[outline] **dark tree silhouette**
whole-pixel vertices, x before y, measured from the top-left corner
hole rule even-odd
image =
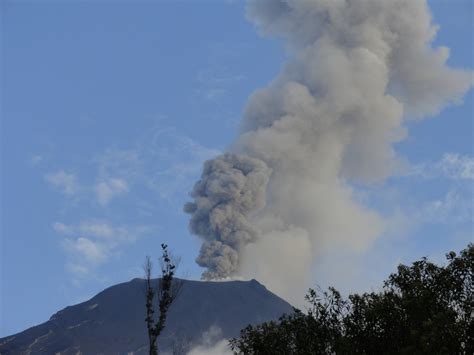
[[[147,257],[144,266],[146,282],[146,322],[149,340],[149,355],[158,355],[158,347],[157,340],[165,326],[168,311],[171,305],[178,295],[181,287],[181,283],[174,279],[177,264],[169,253],[167,244],[161,244],[162,251],[162,255],[160,259],[161,265],[161,277],[158,281],[158,287],[153,287],[152,276],[153,265],[149,256]],[[159,312],[157,320],[155,316],[155,308],[154,303],[156,294],[158,294],[158,306]]]
[[[277,322],[269,322],[243,329],[239,338],[230,340],[231,348],[238,354],[448,354],[474,354],[474,286],[473,282],[474,266],[474,244],[470,244],[458,255],[452,251],[446,255],[448,262],[446,266],[438,266],[423,258],[410,266],[400,265],[396,273],[390,275],[384,284],[383,291],[376,293],[353,294],[344,300],[334,287],[325,292],[310,290],[306,298],[310,305],[307,314],[297,310],[292,315],[285,315]]]

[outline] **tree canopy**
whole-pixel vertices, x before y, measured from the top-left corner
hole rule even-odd
[[[400,265],[395,273],[391,274],[385,282],[382,291],[359,294],[352,294],[345,298],[334,288],[325,291],[310,289],[306,297],[310,306],[306,313],[296,309],[293,314],[282,316],[278,322],[269,322],[254,326],[249,326],[241,331],[240,337],[230,341],[231,348],[237,354],[413,354],[474,354],[473,294],[474,244],[470,244],[458,255],[453,252],[447,254],[447,265],[439,266],[423,258],[409,266]]]

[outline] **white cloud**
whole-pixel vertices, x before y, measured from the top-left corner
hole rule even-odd
[[[44,156],[40,154],[34,154],[36,155],[32,155],[29,159],[29,163],[34,166],[38,165],[44,161]]]
[[[105,245],[96,242],[84,237],[80,237],[76,239],[65,239],[63,245],[65,249],[69,252],[74,254],[81,259],[83,259],[89,263],[98,264],[104,261],[107,257],[107,253]],[[83,267],[82,270],[86,270]]]
[[[440,169],[444,172],[445,176],[455,179],[463,179],[474,180],[474,157],[466,156],[462,156],[458,154],[448,153],[443,156],[443,157],[440,163]]]
[[[474,219],[474,214],[473,192],[472,187],[463,185],[457,186],[450,186],[440,191],[435,191],[436,196],[421,200],[415,193],[412,197],[404,194],[396,195],[383,201],[383,205],[391,207],[391,211],[387,213],[384,235],[395,240],[409,236],[417,238],[423,235],[417,235],[417,231],[423,230],[424,227],[433,226],[444,227],[453,230],[462,230],[467,227],[471,230]]]
[[[393,217],[393,222],[389,228],[404,226],[410,231],[424,225],[434,224],[455,225],[466,223],[472,223],[474,204],[473,199],[474,157],[455,153],[444,153],[437,161],[427,162],[409,166],[402,177],[417,179],[424,184],[424,188],[431,186],[433,190],[438,196],[423,200],[412,200],[418,195],[404,196],[403,201],[400,200],[400,196],[394,201],[386,201],[387,204],[399,206]],[[412,201],[408,203],[410,196]]]
[[[474,180],[474,157],[465,155],[461,155],[457,153],[445,153],[438,162],[423,163],[412,166],[407,175],[433,179],[437,178],[457,180]]]
[[[74,232],[74,228],[70,226],[64,224],[60,222],[56,222],[54,223],[53,224],[53,228],[57,233],[66,235],[70,235]]]
[[[178,133],[175,129],[155,126],[145,131],[143,135],[123,148],[109,148],[94,158],[92,162],[97,170],[91,182],[83,181],[79,182],[76,174],[61,170],[45,175],[45,180],[55,188],[68,197],[83,196],[82,202],[97,201],[98,205],[104,207],[109,206],[114,199],[128,195],[127,203],[137,205],[137,210],[141,210],[141,206],[148,205],[147,209],[153,208],[159,201],[174,205],[179,205],[179,210],[200,172],[204,161],[220,154],[219,150],[206,147],[189,137]],[[137,187],[138,194],[130,195],[131,186]],[[91,204],[91,208],[97,207]]]
[[[246,78],[243,75],[235,74],[228,69],[222,66],[215,65],[198,71],[196,77],[197,86],[195,92],[199,98],[215,103],[218,100],[228,95],[232,86]]]
[[[123,194],[129,191],[129,187],[126,181],[122,179],[118,178],[110,178],[106,180],[98,182],[95,186],[95,191],[97,199],[100,205],[104,206],[108,204],[111,199],[115,197]]]
[[[95,270],[116,258],[137,240],[157,228],[155,224],[157,210],[171,207],[181,213],[183,203],[200,173],[203,161],[220,153],[216,150],[208,148],[171,128],[163,128],[162,121],[160,125],[142,131],[142,135],[122,146],[110,148],[90,160],[84,161],[83,165],[92,164],[92,174],[81,170],[81,178],[67,170],[58,170],[45,175],[45,181],[68,197],[74,198],[74,204],[66,204],[75,215],[78,211],[89,211],[87,218],[81,220],[67,215],[70,209],[66,208],[62,211],[69,223],[59,220],[52,224],[53,230],[62,237],[60,244],[66,255],[66,268],[75,278],[75,285],[99,276]],[[128,221],[137,217],[154,218],[150,225],[132,226]],[[114,205],[114,200],[122,197],[128,207]],[[110,220],[110,212],[118,219],[125,214],[119,225]]]
[[[198,82],[203,84],[210,85],[221,85],[232,84],[241,81],[245,78],[243,75],[234,74],[224,67],[220,66],[214,66],[198,71],[196,78]]]
[[[85,220],[76,225],[69,225],[59,222],[53,223],[53,229],[59,234],[67,237],[60,243],[69,256],[68,268],[75,276],[80,277],[88,276],[88,273],[100,265],[108,261],[110,257],[117,254],[124,246],[132,243],[142,236],[148,233],[151,229],[150,227],[142,226],[131,228],[124,226],[113,226],[109,222],[98,220]]]
[[[67,225],[60,222],[56,222],[53,224],[53,228],[56,232],[67,236],[80,235],[86,235],[93,238],[115,243],[131,242],[136,240],[136,239],[150,230],[150,227],[144,226],[140,226],[132,228],[125,226],[112,226],[109,222],[95,219],[88,219],[90,220],[85,220],[76,225]]]
[[[473,208],[472,191],[462,191],[458,189],[451,189],[443,196],[428,202],[417,211],[413,213],[415,219],[416,219],[422,223],[443,223],[456,224],[468,222],[473,222]]]
[[[218,150],[206,147],[187,136],[180,134],[173,128],[156,128],[152,129],[126,149],[111,148],[96,158],[98,166],[100,181],[110,181],[111,177],[116,180],[113,188],[110,183],[105,186],[101,185],[102,201],[106,202],[112,190],[117,194],[126,192],[125,186],[132,185],[146,189],[163,200],[172,203],[178,199],[187,196],[196,178],[200,173],[203,162],[219,154]],[[125,182],[128,185],[118,184],[118,180]]]
[[[67,196],[72,196],[78,193],[80,189],[78,184],[76,175],[72,173],[68,173],[63,170],[60,170],[54,173],[50,173],[45,175],[45,179],[47,182]]]

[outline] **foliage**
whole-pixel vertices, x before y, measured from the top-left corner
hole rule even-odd
[[[270,322],[255,326],[249,326],[241,331],[240,338],[230,340],[231,347],[236,354],[451,354],[474,354],[473,294],[474,245],[470,244],[457,256],[453,251],[447,254],[448,263],[445,267],[438,266],[423,258],[410,266],[400,265],[397,272],[388,277],[381,292],[349,295],[348,299],[343,299],[337,290],[331,288],[326,292],[310,290],[306,298],[310,305],[306,314],[296,309],[293,314],[282,316],[278,322]]]
[[[168,311],[172,303],[179,294],[180,284],[173,280],[176,269],[176,264],[170,255],[166,244],[161,244],[162,251],[161,264],[161,276],[157,290],[152,286],[152,264],[149,256],[147,258],[144,266],[146,281],[146,319],[149,341],[149,355],[158,355],[158,348],[157,341],[158,337],[164,329]],[[157,321],[155,317],[154,299],[157,292],[159,296],[159,312]]]

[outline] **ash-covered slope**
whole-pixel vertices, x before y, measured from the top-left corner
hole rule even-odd
[[[14,335],[0,339],[0,355],[15,354],[143,354],[147,353],[148,342],[145,323],[145,282],[141,279],[133,279],[132,281],[116,285],[106,289],[88,301],[63,309],[52,316],[49,321]],[[159,339],[161,350],[171,351],[176,348],[183,351],[199,342],[203,333],[211,329],[220,328],[222,337],[228,338],[238,335],[240,329],[249,324],[255,324],[265,321],[276,319],[284,313],[292,312],[292,307],[286,302],[266,289],[263,285],[255,281],[206,282],[182,280],[181,293],[170,309],[166,329]]]

